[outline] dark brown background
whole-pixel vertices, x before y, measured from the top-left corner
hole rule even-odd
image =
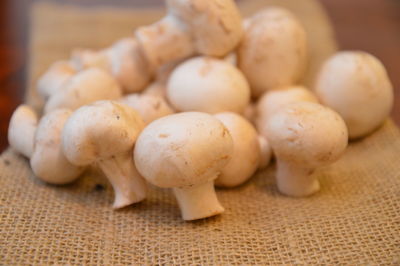
[[[332,19],[341,49],[357,49],[369,52],[378,57],[386,66],[395,89],[395,106],[391,115],[399,126],[400,124],[400,5],[400,0],[321,0]],[[29,11],[33,0],[0,0],[0,153],[7,145],[7,132],[8,122],[13,110],[22,102],[26,83],[26,69],[28,57],[27,50],[29,35]],[[79,5],[98,5],[103,4],[124,5],[147,5],[160,4],[161,0],[54,0],[54,2],[73,3]]]

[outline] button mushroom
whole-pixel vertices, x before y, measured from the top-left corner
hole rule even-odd
[[[59,61],[52,64],[48,70],[38,79],[37,84],[37,90],[40,96],[41,95],[43,99],[47,100],[49,97],[58,92],[65,82],[71,78],[76,72],[72,64],[68,61]]]
[[[233,152],[231,159],[221,172],[221,173],[215,181],[215,185],[223,187],[234,187],[242,184],[250,178],[258,168],[260,160],[260,146],[257,132],[251,123],[250,123],[244,118],[234,113],[227,112],[223,113],[219,113],[214,116],[221,121],[228,130],[233,140]]]
[[[119,86],[112,76],[103,70],[96,68],[89,68],[78,73],[68,80],[58,92],[50,97],[45,106],[45,114],[55,109],[64,108],[74,110],[84,105],[100,100],[114,100],[121,97],[121,90]]]
[[[306,102],[298,102],[287,106],[274,113],[267,121],[266,132],[269,140],[277,159],[277,185],[280,192],[290,196],[298,197],[311,195],[320,189],[319,183],[316,177],[312,173],[317,167],[329,164],[338,159],[345,149],[347,145],[347,130],[344,122],[340,116],[335,112],[328,108],[318,104]]]
[[[163,19],[151,25],[138,28],[136,31],[136,36],[141,45],[150,64],[155,69],[168,62],[177,60],[197,54],[221,57],[227,54],[236,47],[242,36],[242,21],[240,13],[233,0],[190,0],[186,1],[176,0],[167,0],[166,2],[168,13]]]
[[[135,146],[134,158],[137,168],[146,180],[156,186],[163,188],[172,188],[178,202],[184,220],[194,220],[216,215],[224,211],[216,196],[213,183],[230,159],[233,149],[232,139],[228,131],[219,120],[209,114],[194,112],[188,112],[167,116],[154,121],[145,128],[140,135]]]
[[[104,172],[114,189],[115,193],[114,208],[121,208],[144,199],[146,195],[146,184],[135,168],[132,157],[133,147],[137,137],[144,126],[144,123],[138,114],[131,107],[111,101],[99,101],[90,105],[84,106],[76,110],[67,121],[62,134],[63,148],[64,153],[68,160],[75,165],[80,166],[95,164]]]
[[[123,97],[120,102],[134,109],[139,113],[145,124],[148,124],[154,120],[174,113],[174,111],[164,99],[162,96],[140,94],[134,93],[136,94],[130,94]]]
[[[8,140],[10,147],[25,157],[30,158],[33,152],[34,146],[34,137],[38,122],[38,117],[36,113],[32,108],[27,105],[20,105],[14,112],[10,120],[8,131]]]
[[[30,164],[33,171],[36,176],[47,183],[56,184],[67,184],[77,179],[82,173],[85,168],[73,165],[66,159],[62,151],[61,136],[62,130],[66,121],[72,112],[65,109],[58,109],[47,114],[41,118],[35,133],[34,150],[30,160]]]
[[[279,7],[270,7],[256,14],[248,20],[243,38],[237,51],[238,59],[238,67],[241,69],[248,80],[251,87],[253,96],[257,97],[266,91],[279,87],[295,84],[302,76],[306,68],[307,54],[307,45],[306,34],[302,26],[291,12]]]
[[[297,102],[309,102],[318,103],[318,100],[311,91],[304,87],[300,86],[288,86],[276,90],[270,91],[265,92],[262,96],[258,101],[256,107],[256,122],[257,128],[261,135],[267,138],[264,128],[266,121],[273,113],[289,104]]]
[[[222,60],[209,57],[196,57],[185,62],[177,67],[171,75],[167,87],[167,96],[169,101],[174,108],[180,111],[197,111],[211,113],[215,113],[228,111],[239,113],[243,113],[250,100],[250,88],[243,74],[236,68],[232,65]]]
[[[347,124],[350,139],[362,137],[370,133],[382,124],[385,118],[387,118],[393,105],[393,88],[386,71],[381,62],[376,58],[368,53],[357,51],[338,52],[327,60],[324,64],[317,79],[315,91],[321,102],[338,112]]]
[[[72,57],[73,63],[78,70],[82,70],[95,67],[103,70],[111,74],[117,81],[125,93],[129,93],[142,91],[146,87],[150,80],[151,76],[149,72],[149,67],[142,50],[135,38],[124,38],[114,43],[111,47],[98,51],[77,49],[73,52]]]

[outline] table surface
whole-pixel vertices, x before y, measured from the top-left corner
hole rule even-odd
[[[400,72],[400,26],[400,0],[320,0],[327,9],[335,28],[337,39],[341,49],[352,50],[362,50],[372,53],[382,61],[386,67],[395,89],[395,103],[392,113],[392,117],[399,126],[400,124]],[[29,36],[29,11],[34,0],[0,0],[0,7],[0,135],[0,152],[7,148],[7,130],[10,117],[13,111],[23,100],[26,81],[26,72],[28,61],[28,55],[27,51]],[[53,2],[59,2],[83,5],[90,5],[109,4],[126,6],[127,5],[159,4],[162,0],[79,0],[53,0]]]

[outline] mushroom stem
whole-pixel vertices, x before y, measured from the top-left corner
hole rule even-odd
[[[316,192],[320,189],[320,185],[318,180],[310,174],[315,170],[309,168],[301,167],[301,166],[289,163],[278,159],[277,162],[277,185],[280,192],[286,195],[295,197],[299,197],[308,196]]]
[[[144,180],[137,170],[134,164],[132,156],[131,151],[124,153],[119,155],[113,156],[111,158],[99,160],[97,163],[103,172],[107,177],[114,189],[115,193],[115,197],[113,205],[115,209],[124,207],[134,203],[142,201],[146,196],[146,185]]]
[[[213,180],[200,185],[192,186],[194,187],[176,188],[172,188],[175,195],[181,210],[182,218],[185,220],[194,220],[208,217],[216,215],[222,213],[224,209],[218,200],[214,187],[214,183]]]
[[[173,16],[170,15],[151,25],[140,27],[136,32],[136,36],[141,45],[142,48],[149,63],[153,70],[166,63],[188,57],[194,53],[191,36],[187,33],[187,28],[178,20]]]

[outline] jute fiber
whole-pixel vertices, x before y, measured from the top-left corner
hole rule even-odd
[[[299,264],[400,265],[400,132],[389,119],[379,130],[363,140],[351,143],[343,157],[333,165],[320,169],[315,173],[321,181],[322,190],[312,197],[297,199],[282,196],[276,189],[274,178],[275,169],[274,165],[254,176],[250,181],[236,189],[218,189],[217,194],[226,211],[219,216],[194,222],[182,222],[176,202],[170,191],[150,187],[148,198],[142,203],[117,211],[111,209],[113,194],[111,187],[104,178],[89,171],[75,183],[67,186],[49,186],[35,178],[30,170],[28,161],[9,149],[0,156],[0,264],[35,264],[40,265],[55,264],[94,265],[128,264],[233,265]],[[135,24],[151,22],[162,13],[148,10],[122,10],[107,9],[91,10],[44,4],[38,4],[33,10],[31,38],[31,83],[54,60],[68,57],[71,48],[77,46],[99,48],[109,44],[114,40],[130,33]],[[306,26],[311,39],[325,48],[312,51],[312,66],[316,66],[321,58],[331,53],[335,48],[328,22],[317,2],[303,0],[301,6],[295,0],[278,2],[292,8],[300,17]],[[40,105],[31,91],[27,101]],[[246,11],[258,6],[249,4]],[[270,3],[274,1],[254,1]]]

